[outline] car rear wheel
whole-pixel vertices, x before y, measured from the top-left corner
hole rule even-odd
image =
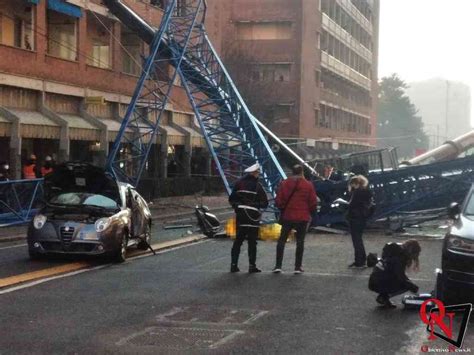
[[[128,232],[124,231],[123,235],[122,236],[122,240],[120,246],[115,253],[114,258],[115,262],[121,263],[125,261],[126,261],[128,242]]]
[[[140,241],[137,246],[137,249],[142,250],[147,250],[149,247],[151,240],[151,224],[149,223],[147,223],[147,227],[145,228],[145,232],[143,236],[141,237],[145,240]]]

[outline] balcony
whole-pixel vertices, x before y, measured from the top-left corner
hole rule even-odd
[[[342,108],[362,116],[370,117],[371,111],[370,107],[365,107],[357,104],[347,99],[332,91],[322,88],[321,87],[320,96],[320,100],[332,103]]]
[[[323,13],[322,16],[322,21],[323,29],[332,35],[352,50],[371,64],[372,64],[372,52],[364,46],[359,42],[351,35],[328,16]]]
[[[356,71],[347,65],[323,51],[321,51],[321,65],[325,68],[345,78],[367,90],[371,91],[371,80]]]

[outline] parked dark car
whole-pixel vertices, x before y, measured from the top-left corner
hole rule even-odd
[[[452,304],[470,302],[474,302],[474,184],[467,196],[462,204],[453,203],[449,208],[448,213],[453,222],[445,236],[442,253],[442,269],[438,271],[437,280],[437,297],[447,304]]]
[[[27,237],[29,254],[31,258],[37,258],[46,254],[71,254],[108,255],[113,257],[116,261],[121,262],[126,259],[127,247],[136,246],[141,249],[147,249],[151,236],[151,214],[146,202],[131,185],[118,182],[101,168],[84,163],[69,162],[57,166],[52,174],[46,175],[44,183],[44,205],[29,225]]]

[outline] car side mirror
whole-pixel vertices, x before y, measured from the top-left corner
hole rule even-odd
[[[448,214],[449,218],[453,219],[457,219],[459,214],[461,213],[461,210],[459,204],[455,202],[452,202],[448,208]]]

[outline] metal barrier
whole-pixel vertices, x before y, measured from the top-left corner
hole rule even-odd
[[[36,212],[37,206],[43,195],[43,179],[32,179],[30,180],[18,180],[0,181],[0,227],[8,226],[25,223],[32,219]]]

